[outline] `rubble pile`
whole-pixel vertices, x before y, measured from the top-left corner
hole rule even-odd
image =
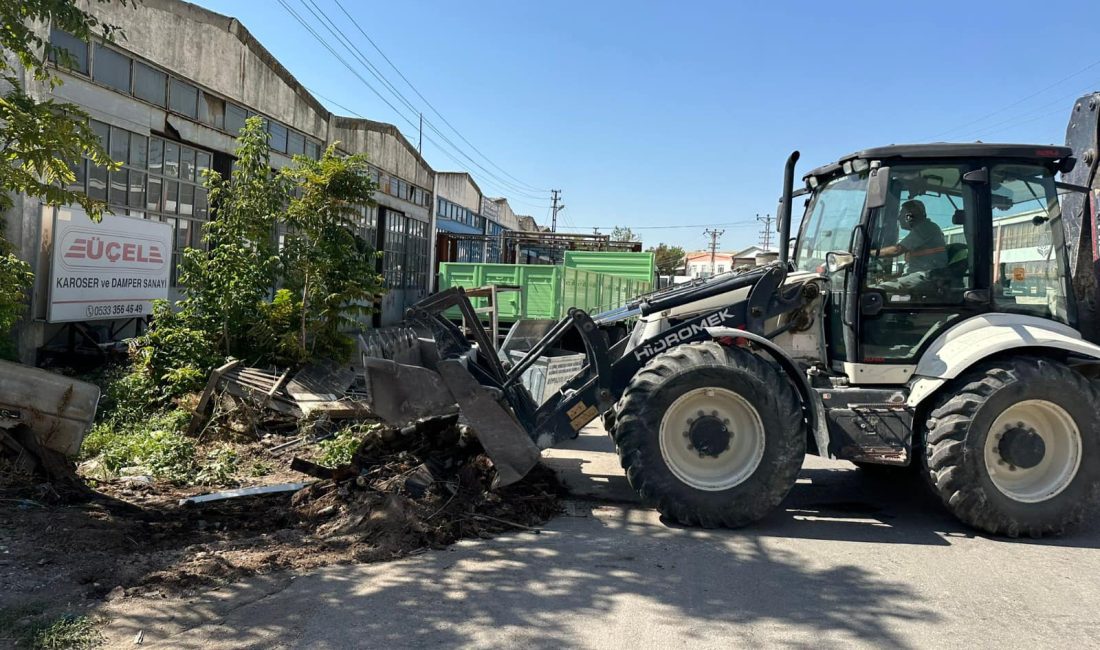
[[[388,559],[417,549],[442,547],[464,537],[482,537],[509,530],[532,530],[559,511],[559,487],[551,471],[538,468],[519,483],[495,489],[496,471],[472,431],[451,416],[419,420],[406,428],[380,427],[368,434],[355,453],[351,463],[331,470],[296,458],[293,467],[322,479],[296,493],[291,502],[292,514],[317,538],[330,543],[354,543],[358,561]]]

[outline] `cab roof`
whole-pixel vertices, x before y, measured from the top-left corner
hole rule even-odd
[[[1072,149],[1063,146],[1016,144],[978,143],[933,143],[929,144],[912,144],[892,145],[865,149],[842,157],[836,162],[811,170],[806,176],[819,176],[834,173],[846,162],[858,159],[883,161],[900,160],[966,158],[994,158],[1031,159],[1049,161],[1063,160],[1072,156]]]

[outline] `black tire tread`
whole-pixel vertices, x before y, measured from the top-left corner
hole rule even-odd
[[[631,485],[649,507],[654,507],[666,517],[682,524],[709,528],[744,526],[763,517],[783,500],[796,480],[805,451],[805,439],[801,403],[786,377],[776,367],[750,352],[725,348],[714,341],[681,345],[656,357],[635,375],[616,407],[614,438],[622,466]],[[799,462],[780,465],[769,479],[768,496],[763,502],[753,504],[733,503],[719,511],[699,509],[674,497],[665,477],[648,470],[641,461],[641,445],[646,444],[638,435],[637,420],[644,419],[643,408],[665,382],[693,369],[707,366],[734,368],[756,377],[765,383],[771,403],[757,406],[771,409],[778,414],[784,434],[768,438],[768,445],[778,441],[790,447],[781,452],[785,456],[797,454]]]
[[[1100,412],[1100,392],[1095,384],[1079,373],[1058,362],[1040,357],[1015,357],[987,364],[967,374],[935,404],[926,423],[924,466],[929,485],[948,510],[964,523],[993,534],[1014,537],[1022,535],[1034,537],[1062,534],[1064,530],[1082,519],[1096,498],[1096,490],[1092,491],[1090,497],[1075,503],[1067,516],[1031,522],[1020,522],[998,508],[973,479],[973,472],[966,471],[965,464],[985,461],[969,458],[968,437],[972,435],[970,426],[978,411],[994,394],[1015,382],[1064,381],[1093,405],[1094,412]]]

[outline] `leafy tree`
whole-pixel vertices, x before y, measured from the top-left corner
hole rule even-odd
[[[72,62],[71,54],[50,44],[39,28],[50,23],[87,43],[95,36],[108,40],[124,35],[117,27],[102,22],[79,7],[77,0],[7,0],[0,3],[0,86],[8,88],[0,98],[0,214],[14,206],[14,195],[25,194],[49,205],[79,204],[94,220],[101,217],[106,206],[81,192],[65,189],[76,179],[72,164],[86,156],[95,163],[113,169],[117,168],[88,125],[88,115],[75,105],[48,99],[40,102],[26,93],[25,82],[46,83],[52,90],[62,82],[47,63],[51,58],[63,66]],[[15,351],[11,337],[7,335],[22,316],[33,277],[30,266],[18,257],[15,248],[4,236],[6,220],[0,218],[0,336],[5,341],[0,346],[0,356],[13,358]],[[135,6],[132,0],[116,0],[121,4]],[[19,74],[16,63],[22,66],[25,74]]]
[[[674,275],[683,268],[685,257],[685,252],[683,248],[678,246],[671,246],[661,243],[655,247],[651,247],[647,250],[654,253],[655,264],[660,275]]]
[[[47,62],[52,59],[63,66],[72,64],[73,59],[70,53],[51,44],[38,28],[49,23],[87,43],[97,37],[107,40],[125,36],[118,27],[104,23],[81,8],[76,0],[21,0],[17,2],[0,2],[0,47],[13,58],[0,57],[0,77],[10,88],[0,99],[0,159],[0,211],[12,207],[12,193],[24,193],[51,205],[79,204],[94,220],[100,218],[106,206],[90,198],[82,192],[64,189],[76,179],[72,166],[85,155],[96,164],[117,168],[89,126],[87,114],[74,104],[47,99],[40,102],[28,95],[24,84],[29,81],[47,83],[52,89],[62,83]],[[26,72],[22,79],[14,65],[17,60]],[[133,0],[115,0],[123,5],[136,6]]]
[[[626,241],[631,242],[636,241],[640,241],[640,239],[629,227],[621,226],[615,226],[610,236],[611,241]]]
[[[255,116],[248,119],[238,139],[236,168],[228,180],[213,170],[204,171],[204,185],[208,190],[211,205],[216,206],[214,218],[203,225],[203,238],[209,247],[208,251],[190,248],[183,250],[179,281],[186,295],[180,304],[181,317],[190,327],[208,332],[227,355],[255,358],[263,352],[252,347],[253,331],[262,315],[262,305],[275,287],[277,279],[278,256],[273,239],[276,223],[284,219],[289,190],[287,179],[270,167],[269,136],[260,117]]]
[[[373,204],[372,195],[376,188],[368,173],[367,158],[362,155],[343,156],[336,154],[336,143],[327,147],[320,161],[297,155],[293,166],[283,173],[300,191],[290,202],[287,217],[288,231],[282,253],[285,287],[300,297],[299,344],[303,355],[343,358],[350,352],[351,341],[343,332],[357,324],[357,319],[369,312],[382,287],[382,279],[375,271],[376,253],[358,233],[362,224],[362,209]]]

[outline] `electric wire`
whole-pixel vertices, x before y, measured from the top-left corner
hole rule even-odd
[[[299,0],[301,4],[335,40],[402,104],[415,114],[421,114],[416,106],[395,87],[369,60],[366,56],[313,0]],[[479,163],[458,146],[429,120],[422,118],[424,124],[456,152],[479,169],[498,186],[507,190],[507,192],[531,198],[545,198],[520,187],[496,174]],[[441,145],[425,135],[425,139],[442,149]],[[404,118],[417,130],[416,125],[408,117]],[[390,107],[397,110],[393,105],[386,102]]]
[[[471,142],[438,111],[435,107],[409,80],[362,28],[358,22],[346,9],[339,0],[333,0],[336,5],[357,30],[421,100],[436,115],[466,144],[492,166],[508,177],[531,191],[540,192],[549,192],[550,189],[538,188],[517,178],[495,163]]]

